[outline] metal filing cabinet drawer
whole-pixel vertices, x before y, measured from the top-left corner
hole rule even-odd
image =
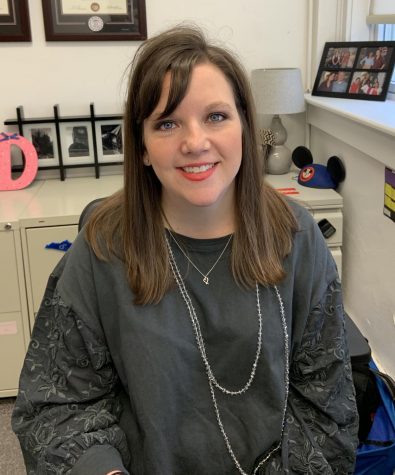
[[[51,242],[61,242],[65,240],[73,242],[78,232],[77,225],[68,225],[64,226],[54,226],[38,228],[30,228],[26,229],[26,239],[28,251],[29,280],[26,285],[30,288],[32,299],[34,314],[36,314],[39,308],[49,276],[51,272],[64,254],[63,250],[47,249],[44,247]]]
[[[343,225],[343,215],[341,210],[334,211],[328,210],[313,210],[312,214],[317,223],[324,219],[328,220],[329,222],[336,230],[333,235],[326,239],[326,242],[329,247],[342,245]]]

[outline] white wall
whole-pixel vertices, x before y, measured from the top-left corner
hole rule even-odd
[[[343,271],[342,277],[346,310],[369,341],[375,360],[383,370],[395,377],[395,328],[394,324],[395,308],[395,299],[393,270],[395,266],[395,224],[383,215],[384,189],[384,163],[393,163],[393,151],[395,147],[395,138],[387,134],[374,133],[363,126],[346,121],[320,110],[320,128],[312,127],[308,138],[315,162],[326,164],[328,157],[336,155],[343,159],[347,174],[345,182],[338,188],[344,200]],[[318,65],[325,41],[365,41],[371,39],[366,24],[366,16],[369,10],[369,0],[314,0],[314,9],[312,61]],[[359,100],[368,108],[369,102]],[[371,142],[367,143],[371,134],[373,138]],[[314,67],[311,72],[314,78]]]
[[[311,149],[316,162],[325,164],[332,154],[341,157],[345,165],[347,175],[339,190],[344,200],[343,257],[343,273],[342,277],[346,310],[369,341],[375,359],[379,366],[391,375],[395,377],[395,328],[393,318],[395,311],[394,275],[395,263],[395,223],[383,215],[384,193],[384,164],[359,150],[312,126]],[[395,137],[392,144],[395,148]]]
[[[59,104],[61,115],[89,114],[89,104],[94,101],[96,114],[121,112],[124,94],[123,75],[140,42],[45,42],[41,1],[29,0],[32,35],[32,43],[2,43],[0,47],[1,62],[0,131],[5,130],[3,123],[6,118],[16,118],[16,106],[23,105],[26,117],[47,117],[53,115],[53,104]],[[300,67],[304,73],[306,68],[307,0],[249,0],[247,5],[244,0],[204,0],[189,2],[182,0],[146,0],[148,36],[182,21],[196,21],[206,29],[211,37],[224,42],[238,54],[248,69],[264,67]],[[304,141],[303,114],[290,138],[293,147],[299,145]]]

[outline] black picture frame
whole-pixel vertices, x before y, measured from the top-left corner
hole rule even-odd
[[[31,34],[29,14],[28,4],[28,0],[5,0],[0,6],[0,42],[31,42]],[[1,9],[1,5],[4,5],[4,10]]]
[[[395,62],[395,41],[370,41],[366,42],[326,42],[313,88],[312,95],[376,101],[385,101]]]
[[[124,160],[123,147],[123,116],[119,114],[112,114],[96,115],[93,102],[89,105],[90,114],[85,116],[60,116],[59,105],[53,105],[53,117],[35,118],[25,117],[23,106],[17,106],[16,111],[16,119],[8,119],[4,121],[5,125],[17,126],[19,134],[31,141],[35,147],[39,158],[38,169],[59,169],[59,177],[62,181],[66,179],[66,169],[90,167],[94,168],[95,178],[100,178],[100,168],[106,166],[122,165]],[[12,171],[18,172],[24,169],[24,161],[23,156],[13,164]]]
[[[102,6],[100,0],[85,2],[67,2],[67,0],[42,0],[42,4],[46,41],[112,41],[143,40],[147,38],[146,12],[145,0],[114,0],[109,7]]]

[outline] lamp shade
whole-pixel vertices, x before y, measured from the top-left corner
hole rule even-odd
[[[256,69],[252,71],[251,81],[253,93],[257,110],[258,113],[272,115],[300,113],[305,110],[304,94],[300,69],[294,68],[280,68],[278,69]]]

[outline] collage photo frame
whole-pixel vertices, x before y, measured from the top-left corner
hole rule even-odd
[[[321,96],[380,101],[385,101],[393,71],[395,59],[395,41],[369,42],[327,42],[325,46],[313,88],[312,95]]]

